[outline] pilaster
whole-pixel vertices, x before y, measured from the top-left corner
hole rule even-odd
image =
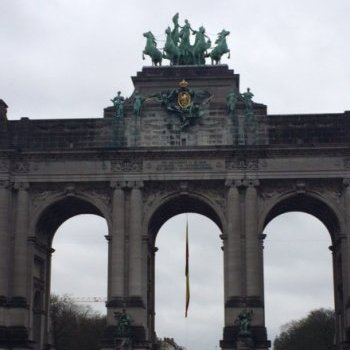
[[[1,328],[6,326],[6,320],[7,310],[6,306],[9,295],[9,277],[10,279],[9,270],[9,245],[10,247],[8,224],[9,217],[10,189],[10,183],[7,181],[1,181],[0,184],[0,338],[1,336]]]
[[[26,306],[27,300],[27,244],[28,233],[29,205],[29,184],[24,182],[16,183],[14,187],[17,191],[16,213],[15,232],[14,259],[13,275],[14,277],[13,282],[12,299],[12,303],[21,304],[21,306]]]
[[[247,281],[246,288],[247,299],[259,299],[263,295],[262,290],[263,283],[262,279],[261,268],[262,249],[258,229],[258,204],[257,187],[260,183],[256,180],[248,182],[245,195],[245,227],[246,249],[246,277]]]
[[[29,215],[29,184],[25,182],[18,182],[14,184],[14,188],[17,192],[15,212],[16,214],[14,226],[15,233],[14,238],[13,271],[13,280],[11,293],[11,297],[9,301],[9,320],[7,332],[11,343],[18,344],[17,348],[26,348],[30,347],[29,340],[29,309],[28,282],[28,237]]]
[[[240,195],[238,186],[240,186],[241,182],[233,181],[226,181],[227,188],[228,186],[226,208],[227,222],[226,237],[227,241],[225,245],[224,254],[225,267],[224,268],[224,278],[227,285],[225,288],[225,326],[232,325],[239,312],[237,310],[241,305],[243,288],[242,287],[242,251],[241,247],[242,225],[242,216],[240,204]]]
[[[131,188],[130,201],[130,215],[129,228],[130,232],[129,255],[129,297],[142,297],[142,263],[143,259],[142,254],[142,229],[143,203],[142,192],[143,182],[135,182]]]
[[[124,271],[125,265],[125,188],[124,190],[125,185],[121,182],[112,182],[111,186],[113,190],[112,203],[112,228],[110,238],[110,246],[111,246],[109,254],[110,258],[110,264],[109,268],[110,272],[110,279],[108,285],[108,300],[121,301],[125,294],[125,287],[124,283],[125,275]]]
[[[342,304],[345,316],[337,322],[343,323],[343,327],[338,327],[346,330],[342,336],[344,341],[350,341],[349,336],[350,338],[350,261],[349,263],[350,255],[350,179],[346,178],[343,182],[344,210],[344,219],[345,231],[343,237],[347,239],[341,239],[335,242],[334,248],[337,250],[332,252],[334,253],[333,259],[335,278],[337,285],[335,285],[336,301],[336,306],[339,308]],[[342,267],[341,276],[339,276],[338,259],[338,249],[340,248]]]
[[[9,212],[10,187],[10,183],[7,181],[1,181],[0,184],[0,306],[1,304],[1,299],[8,297],[8,284],[9,278],[8,271],[9,267],[8,263],[9,255],[8,256],[9,248],[9,234],[8,230]],[[0,323],[1,325],[1,318]]]

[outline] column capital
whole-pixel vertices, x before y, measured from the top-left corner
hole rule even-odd
[[[242,183],[243,186],[248,187],[258,187],[260,185],[260,181],[257,179],[245,179]]]
[[[0,180],[0,189],[10,189],[12,184],[11,183],[9,180]]]
[[[127,185],[126,181],[121,181],[115,180],[117,181],[111,181],[110,183],[110,187],[113,189],[123,189],[127,187]]]
[[[131,181],[127,183],[128,187],[132,189],[142,189],[144,186],[144,182],[142,181]]]
[[[104,236],[108,243],[112,240],[112,235],[106,235]]]
[[[15,182],[13,186],[14,189],[19,191],[20,190],[25,191],[29,190],[29,183],[27,182]]]
[[[236,188],[244,186],[244,180],[242,179],[226,179],[225,184],[225,186],[230,188],[233,187],[238,187]]]

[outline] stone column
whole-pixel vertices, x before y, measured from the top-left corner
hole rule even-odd
[[[7,181],[1,181],[0,184],[0,327],[5,325],[6,319],[6,310],[7,299],[9,295],[8,293],[9,279],[10,278],[8,261],[9,257],[9,249],[10,245],[9,236],[8,224],[9,216],[9,201],[10,197],[9,182]]]
[[[238,188],[235,183],[231,183],[228,190],[227,201],[227,249],[224,253],[226,256],[227,265],[225,269],[225,274],[227,274],[227,294],[226,299],[229,300],[235,298],[240,297],[242,289],[241,282],[241,222],[240,201]]]
[[[142,287],[142,264],[143,260],[142,249],[142,227],[143,205],[143,201],[141,189],[143,185],[142,182],[135,182],[135,183],[131,190],[130,199],[130,215],[129,228],[130,232],[129,257],[129,297],[141,297],[143,288]]]
[[[144,259],[147,258],[147,249],[145,249],[147,242],[142,234],[143,205],[142,182],[135,182],[132,186],[130,196],[128,216],[129,249],[128,250],[129,257],[128,272],[128,296],[126,299],[126,305],[127,311],[130,315],[133,321],[132,330],[136,342],[143,348],[143,342],[149,340],[149,334],[148,325],[146,292],[147,288],[147,261]],[[134,346],[138,348],[139,345]]]
[[[8,284],[9,276],[8,271],[9,265],[8,267],[9,237],[8,227],[9,215],[9,193],[10,195],[9,186],[9,182],[3,180],[0,184],[0,305],[1,303],[1,299],[8,296]]]
[[[350,261],[349,263],[350,255],[350,179],[344,179],[344,216],[345,214],[344,223],[345,227],[344,228],[345,232],[336,243],[336,248],[341,248],[342,276],[339,276],[338,273],[333,277],[337,278],[336,285],[335,295],[337,299],[336,301],[336,305],[343,304],[342,309],[345,314],[340,321],[342,321],[344,326],[344,331],[350,331],[350,309],[346,307],[350,301]],[[342,292],[336,291],[339,287],[340,281],[342,286]],[[335,259],[334,263],[336,268],[338,272],[337,261]],[[343,296],[342,300],[339,300],[340,296],[340,292]],[[345,334],[343,333],[343,339],[345,342]],[[339,312],[341,310],[335,310]]]
[[[241,181],[235,183],[235,181],[227,180],[226,185],[228,188],[226,202],[226,210],[227,226],[224,235],[224,270],[225,292],[225,326],[223,332],[223,340],[228,346],[236,349],[236,339],[231,336],[237,333],[235,322],[241,310],[243,301],[242,286],[242,278],[244,265],[242,263],[242,252],[241,235],[242,227],[240,194],[237,186],[241,184]]]
[[[52,255],[55,251],[56,250],[52,248],[48,248],[47,251],[46,257],[45,280],[44,301],[45,315],[44,328],[43,341],[44,345],[53,344],[52,334],[51,329],[50,306],[51,283],[51,273],[52,259]],[[49,348],[48,345],[47,348]]]
[[[28,236],[29,212],[29,196],[28,191],[29,187],[28,183],[16,183],[14,188],[18,190],[17,195],[16,216],[15,233],[14,256],[13,279],[13,285],[12,296],[17,302],[26,303],[27,291],[27,248],[28,244],[27,240]]]
[[[261,269],[262,248],[260,240],[260,236],[258,230],[258,200],[256,186],[258,185],[258,181],[250,181],[246,189],[245,202],[245,223],[246,245],[246,278],[247,282],[246,287],[247,298],[261,298],[263,294],[262,289],[262,285],[263,285]]]
[[[110,235],[110,247],[109,258],[110,264],[109,268],[110,274],[108,286],[109,292],[108,299],[115,300],[121,302],[124,296],[124,276],[125,244],[124,240],[125,234],[125,192],[120,182],[114,182],[110,184],[113,189],[112,210],[112,231]]]

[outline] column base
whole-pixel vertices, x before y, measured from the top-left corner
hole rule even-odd
[[[105,330],[102,339],[100,349],[102,350],[121,349],[125,349],[122,347],[116,347],[123,345],[127,346],[126,349],[137,349],[141,350],[146,349],[151,349],[151,343],[146,340],[146,334],[145,330],[143,326],[130,326],[130,337],[116,337],[117,331],[117,326],[109,326],[105,328]]]
[[[0,327],[0,349],[14,349],[18,350],[27,349],[32,349],[34,343],[29,340],[27,327],[21,326],[14,326],[6,327],[2,326],[4,327]]]
[[[251,336],[243,336],[239,335],[239,326],[228,326],[224,328],[224,339],[220,343],[220,348],[227,350],[268,350],[271,346],[271,342],[267,339],[267,335],[266,328],[262,326],[251,326]]]

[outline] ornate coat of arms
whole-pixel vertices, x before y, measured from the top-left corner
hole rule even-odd
[[[180,129],[183,130],[187,127],[194,124],[195,121],[201,118],[207,105],[212,97],[209,92],[202,90],[195,90],[188,87],[188,82],[184,80],[179,82],[179,88],[174,89],[161,92],[152,96],[158,99],[158,100],[168,113],[178,116],[180,118],[181,124]]]

